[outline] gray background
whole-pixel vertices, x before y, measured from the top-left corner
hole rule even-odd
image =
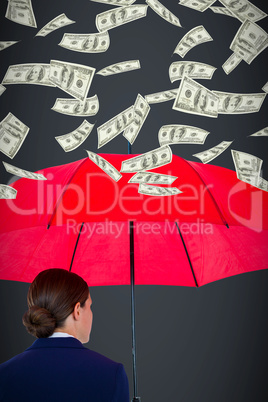
[[[12,161],[2,153],[1,160],[31,171],[74,161],[86,157],[84,148],[97,152],[97,127],[135,102],[137,93],[144,95],[180,86],[178,81],[170,83],[168,69],[171,62],[181,60],[180,56],[172,54],[178,42],[187,31],[198,25],[204,25],[214,40],[196,47],[189,52],[184,59],[203,62],[218,67],[212,80],[201,80],[202,85],[215,90],[243,93],[259,92],[268,79],[267,70],[267,50],[257,57],[250,66],[243,62],[227,77],[221,66],[231,53],[229,46],[240,25],[235,18],[214,14],[210,9],[203,13],[178,5],[177,1],[167,0],[162,1],[180,19],[183,29],[169,24],[148,8],[147,17],[110,31],[111,44],[107,52],[95,55],[72,52],[58,46],[64,32],[83,33],[96,33],[95,15],[112,7],[87,0],[72,1],[68,0],[32,0],[38,29],[22,26],[4,18],[7,2],[0,3],[1,40],[21,40],[17,44],[0,52],[0,83],[9,65],[23,63],[47,63],[54,59],[92,66],[98,70],[117,61],[140,59],[142,69],[108,77],[95,75],[88,96],[98,95],[100,102],[100,112],[87,120],[97,125],[82,147],[68,153],[64,152],[55,140],[55,136],[67,133],[78,127],[85,118],[62,115],[51,110],[56,98],[70,96],[57,88],[29,85],[9,85],[0,99],[0,121],[11,112],[31,128],[21,149]],[[143,401],[207,401],[266,401],[268,397],[267,384],[267,295],[268,271],[259,271],[221,280],[198,289],[180,287],[136,286],[138,389]],[[186,124],[203,128],[211,132],[204,145],[172,145],[172,152],[189,160],[200,161],[191,155],[209,148],[225,140],[234,140],[231,148],[250,153],[264,159],[262,176],[268,180],[267,151],[267,138],[247,137],[267,125],[267,98],[258,114],[220,116],[214,119],[172,111],[172,101],[151,106],[151,111],[132,149],[132,153],[142,153],[158,147],[157,132],[163,124]],[[130,289],[126,286],[91,288],[94,318],[91,340],[87,346],[124,364],[129,378],[131,396],[132,386],[130,309]],[[0,362],[5,361],[31,345],[33,338],[27,334],[21,322],[21,317],[25,310],[28,284],[0,280],[0,298],[2,313],[0,340],[1,349]],[[34,36],[47,22],[63,12],[77,23],[60,29],[43,38]],[[127,154],[127,141],[120,134],[98,152]],[[229,149],[211,163],[235,170]],[[14,179],[0,166],[1,183],[9,183]],[[267,2],[254,0],[254,4],[268,12]],[[267,20],[257,23],[267,30]]]

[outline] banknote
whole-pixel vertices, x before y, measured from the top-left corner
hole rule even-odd
[[[6,89],[3,85],[0,84],[0,96],[3,94]]]
[[[257,187],[259,182],[261,168],[263,160],[255,156],[241,151],[231,150],[231,152],[237,175],[237,178],[250,184]]]
[[[158,138],[160,146],[167,144],[181,144],[185,143],[190,144],[204,144],[204,143],[209,132],[203,129],[191,126],[172,124],[168,125],[165,125],[161,127],[158,133]]]
[[[203,163],[207,163],[211,161],[221,154],[222,153],[230,146],[233,141],[222,141],[221,143],[205,151],[199,152],[201,153],[194,154],[192,155],[200,159]]]
[[[143,171],[156,168],[162,166],[166,165],[172,161],[172,152],[169,146],[166,145],[140,155],[129,159],[122,162],[121,172],[125,172],[129,173]]]
[[[107,174],[114,180],[117,182],[122,176],[118,170],[109,162],[104,158],[97,154],[91,151],[86,150],[86,151],[88,154],[89,159],[95,163],[98,166]]]
[[[76,99],[57,98],[54,105],[53,104],[52,110],[56,111],[56,112],[68,115],[75,116],[81,116],[83,117],[96,115],[98,113],[99,109],[99,102],[98,97],[99,96],[95,95],[92,97],[88,98],[83,102]]]
[[[72,96],[80,100],[80,101],[84,101],[86,97],[92,81],[95,72],[95,68],[83,65],[77,64],[54,60],[50,60],[50,73],[49,77],[50,81],[58,87]]]
[[[98,148],[102,147],[104,145],[114,138],[127,128],[128,125],[133,122],[134,116],[134,108],[135,107],[131,106],[125,110],[114,117],[97,128],[98,138]]]
[[[183,58],[188,52],[190,50],[196,46],[203,43],[214,40],[212,38],[206,30],[202,25],[195,27],[186,33],[180,41],[176,47],[173,53],[177,54]]]
[[[262,88],[263,91],[267,93],[268,93],[268,81]]]
[[[3,79],[2,84],[6,85],[11,84],[32,84],[48,86],[54,87],[55,85],[49,80],[50,68],[50,64],[30,63],[28,64],[21,64],[13,65],[9,66],[7,71]]]
[[[145,0],[148,5],[161,17],[168,22],[176,26],[181,27],[181,25],[178,17],[177,17],[171,12],[161,3],[157,0]]]
[[[252,136],[257,136],[255,137],[262,136],[268,136],[268,127],[266,127],[258,131],[253,134],[249,135]]]
[[[205,87],[188,77],[184,76],[181,82],[173,107],[174,110],[182,111],[188,113],[211,117],[215,119],[218,115],[218,96],[216,95]]]
[[[224,7],[212,6],[208,8],[210,8],[214,13],[220,14],[232,17],[234,17],[234,16],[230,10]]]
[[[98,53],[105,52],[109,48],[110,42],[110,38],[108,32],[101,32],[103,33],[83,34],[75,34],[65,33],[59,45],[60,46],[65,48],[69,50],[85,53]]]
[[[29,131],[29,127],[28,127],[11,113],[7,113],[9,114],[0,122],[0,151],[10,158],[13,159],[19,150],[23,143]]]
[[[0,51],[1,51],[9,47],[10,46],[14,45],[15,44],[19,42],[17,41],[0,41]]]
[[[32,6],[31,0],[17,0],[19,1],[13,0],[9,0],[5,16],[8,19],[16,23],[36,28],[37,26],[34,13]]]
[[[229,93],[217,91],[211,91],[219,97],[218,112],[220,114],[244,114],[257,112],[259,111],[264,100],[266,96],[266,93],[253,93],[249,94]]]
[[[247,0],[219,0],[221,4],[222,4],[238,19],[242,22],[246,21],[247,20],[254,22],[258,21],[266,17],[267,15],[266,13],[261,10],[253,4]]]
[[[260,27],[256,24],[247,20],[240,26],[240,27],[235,36],[230,46],[231,50],[236,53],[245,61],[249,64],[268,46],[268,36],[266,32]]]
[[[84,120],[83,122],[78,128],[67,134],[55,137],[55,138],[59,144],[64,150],[65,152],[69,152],[79,147],[87,138],[91,132],[94,126],[94,124],[90,124],[87,120]]]
[[[172,83],[177,80],[180,80],[184,74],[193,79],[211,79],[216,69],[216,67],[203,63],[192,61],[178,61],[172,63],[169,68],[169,76]]]
[[[13,175],[25,178],[37,180],[47,180],[45,176],[41,174],[37,173],[35,173],[19,168],[9,164],[5,162],[3,162],[5,168],[7,172],[13,174]]]
[[[51,33],[52,32],[64,26],[70,25],[75,23],[76,22],[70,19],[63,13],[53,19],[49,22],[40,30],[38,32],[35,36],[40,36],[44,37]]]
[[[222,67],[224,71],[227,75],[233,71],[239,64],[242,60],[242,59],[238,54],[234,53],[232,53],[232,54],[225,62],[222,66]]]
[[[136,4],[138,5],[132,5],[124,7],[120,7],[115,9],[108,10],[96,16],[96,26],[99,32],[103,32],[133,21],[146,16],[148,6],[146,5]]]
[[[128,60],[130,61],[119,62],[108,66],[98,71],[96,74],[104,76],[107,76],[130,71],[141,68],[140,67],[140,63],[139,60]]]
[[[95,2],[102,3],[110,5],[121,6],[127,6],[132,4],[137,0],[89,0]]]
[[[197,11],[203,12],[209,8],[212,4],[216,2],[216,0],[180,0],[179,4],[196,10]]]
[[[124,130],[123,136],[132,144],[133,144],[139,133],[147,117],[150,110],[150,106],[149,105],[143,97],[139,94],[138,95],[134,104],[134,119],[132,123]]]
[[[157,184],[171,184],[178,178],[175,176],[161,174],[149,172],[139,172],[134,175],[128,182],[131,183],[138,183]]]
[[[264,191],[268,191],[268,181],[262,178],[259,178],[257,185],[258,188]]]
[[[164,187],[154,186],[146,184],[142,184],[142,182],[139,186],[138,193],[146,195],[155,196],[169,196],[176,195],[183,192],[178,189],[179,188],[173,187]]]
[[[177,87],[176,89],[166,90],[168,91],[163,91],[156,93],[150,94],[145,96],[145,100],[150,104],[165,102],[171,100],[175,99],[177,95],[178,89]]]
[[[10,186],[2,184],[0,184],[0,199],[15,199],[17,194],[17,190],[16,190]]]

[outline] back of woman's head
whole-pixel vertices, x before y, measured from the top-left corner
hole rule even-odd
[[[56,268],[54,269],[48,269],[43,271],[38,274],[30,286],[27,297],[28,310],[23,317],[23,322],[28,332],[38,338],[46,338],[53,334],[54,330],[57,328],[63,327],[65,319],[73,312],[76,303],[80,302],[82,308],[89,296],[89,291],[87,283],[78,275],[65,270]]]

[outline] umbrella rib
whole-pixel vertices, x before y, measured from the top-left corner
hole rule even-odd
[[[78,244],[79,240],[82,230],[84,223],[83,221],[80,227],[76,242],[73,253],[72,258],[70,265],[69,272],[71,271],[74,259],[74,258]]]
[[[192,273],[196,286],[197,287],[199,287],[198,284],[194,271],[190,258],[187,248],[185,243],[181,232],[179,226],[177,222],[175,222],[175,226],[176,225],[182,241],[188,260]]]

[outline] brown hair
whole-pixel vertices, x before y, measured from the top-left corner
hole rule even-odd
[[[54,268],[45,270],[39,273],[30,286],[27,297],[28,309],[23,316],[23,322],[28,332],[38,338],[46,338],[53,334],[55,329],[64,325],[64,321],[73,311],[76,303],[80,302],[82,308],[89,296],[89,291],[87,283],[81,277],[76,274],[62,269]]]

